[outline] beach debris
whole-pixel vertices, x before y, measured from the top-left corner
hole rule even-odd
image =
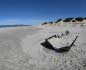
[[[67,30],[65,31],[65,35],[69,35],[70,32]]]
[[[48,49],[53,50],[56,52],[60,53],[67,52],[69,51],[72,46],[73,46],[76,41],[78,37],[78,34],[73,41],[71,39],[71,43],[68,43],[61,39],[61,37],[60,39],[58,35],[54,35],[46,39],[45,40],[45,41],[41,43],[42,46]]]

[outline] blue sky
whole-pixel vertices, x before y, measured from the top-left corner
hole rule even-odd
[[[74,17],[80,16],[85,17],[86,15],[86,0],[0,0],[0,25],[5,24],[29,24],[31,25],[41,23],[47,21],[54,21],[58,19],[59,18]]]

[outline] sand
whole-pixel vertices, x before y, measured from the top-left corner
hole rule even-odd
[[[29,26],[25,27],[21,27],[5,28],[1,28],[0,31],[0,70],[86,70],[86,27],[74,26],[76,27],[70,26],[47,26],[49,27],[41,26]],[[72,47],[69,52],[63,53],[56,53],[55,51],[44,48],[42,45],[39,44],[41,43],[47,38],[55,34],[57,34],[61,35],[61,33],[63,33],[67,30],[69,30],[71,35],[67,37],[63,37],[65,38],[62,40],[66,41],[68,37],[70,41],[71,37],[72,39],[72,37],[77,35],[79,36],[75,44],[76,45]],[[71,36],[72,34],[73,36]]]

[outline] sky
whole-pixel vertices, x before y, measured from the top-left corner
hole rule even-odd
[[[25,24],[32,25],[42,23],[44,22],[55,21],[60,18],[73,17],[86,17],[86,0],[0,0],[0,25],[15,24]]]

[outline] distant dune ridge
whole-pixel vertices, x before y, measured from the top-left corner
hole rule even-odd
[[[50,22],[45,22],[41,24],[44,25],[67,25],[67,23],[70,24],[74,25],[75,24],[81,24],[81,26],[86,25],[86,17],[82,18],[84,17],[78,17],[74,18],[72,17],[68,17],[70,18],[60,19],[59,19],[53,22],[54,21]]]

